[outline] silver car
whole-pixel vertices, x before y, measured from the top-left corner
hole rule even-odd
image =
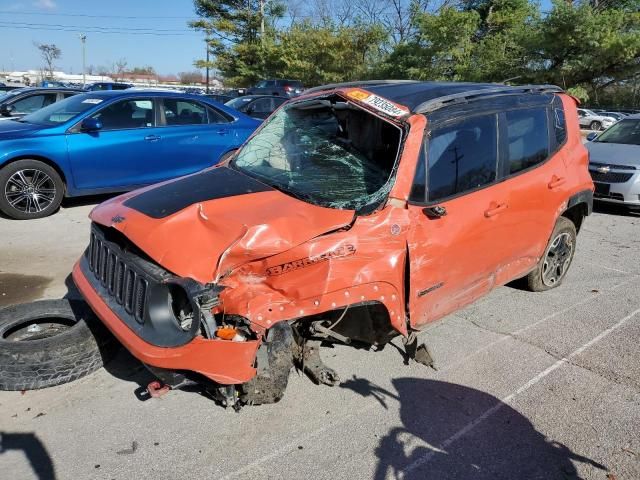
[[[579,108],[577,110],[579,123],[581,128],[587,128],[595,131],[608,128],[616,122],[617,120],[604,114],[595,113],[589,109]]]
[[[589,141],[586,145],[590,155],[589,169],[595,185],[595,191],[594,198],[606,202],[622,204],[631,207],[640,209],[640,114],[626,117],[599,135],[593,133],[586,137]]]

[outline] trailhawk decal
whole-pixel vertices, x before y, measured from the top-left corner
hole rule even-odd
[[[347,93],[347,96],[370,106],[379,111],[391,116],[398,117],[408,114],[409,111],[381,97],[362,90],[354,90]]]
[[[337,258],[349,256],[355,254],[356,250],[355,246],[348,244],[314,257],[308,257],[268,268],[266,273],[270,276],[275,276],[291,272],[298,269],[317,264],[321,262],[327,261],[333,258]]]

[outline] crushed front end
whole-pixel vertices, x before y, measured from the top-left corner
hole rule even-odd
[[[255,376],[254,360],[260,341],[239,317],[229,318],[234,323],[221,323],[211,312],[218,305],[221,288],[213,284],[203,284],[171,274],[149,259],[118,231],[93,223],[90,244],[74,269],[73,278],[85,298],[96,313],[119,340],[134,356],[147,365],[168,370],[197,372],[219,384],[237,384],[246,382]],[[232,328],[234,333],[228,336]]]
[[[370,109],[358,104],[370,98],[359,89],[341,94],[331,93],[294,102],[269,120],[230,162],[202,172],[132,192],[105,202],[92,212],[91,243],[74,268],[73,279],[87,302],[123,345],[165,383],[182,384],[185,378],[204,385],[225,405],[271,403],[281,398],[294,362],[317,383],[336,384],[337,375],[321,363],[318,351],[322,341],[381,346],[396,335],[408,335],[404,288],[408,218],[402,198],[386,204],[397,175],[401,155],[415,156],[417,141],[405,143],[410,133],[421,139],[424,119],[407,119],[408,112],[400,108]],[[336,177],[327,182],[330,171]]]

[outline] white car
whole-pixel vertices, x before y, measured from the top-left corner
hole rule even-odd
[[[579,108],[578,110],[579,123],[581,128],[587,128],[591,130],[597,130],[606,129],[618,121],[615,118],[598,114],[590,110],[586,109]]]

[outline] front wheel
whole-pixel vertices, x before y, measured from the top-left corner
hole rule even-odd
[[[50,166],[38,160],[25,159],[11,163],[0,170],[0,211],[10,218],[21,220],[34,219],[49,216],[57,210],[63,198],[64,192],[64,184],[59,174]]]
[[[527,277],[527,283],[530,290],[535,292],[544,291],[554,288],[560,285],[566,274],[571,264],[575,252],[575,248],[577,237],[575,225],[570,220],[565,217],[559,217],[544,254],[536,267]]]
[[[592,121],[590,124],[590,129],[596,131],[597,131],[601,130],[602,126],[601,122],[597,121]]]

